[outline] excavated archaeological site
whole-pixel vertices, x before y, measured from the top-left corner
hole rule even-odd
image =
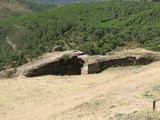
[[[136,49],[134,50],[129,50],[118,52],[112,52],[108,53],[105,55],[95,55],[93,56],[87,55],[80,51],[73,51],[75,50],[70,51],[56,52],[50,53],[41,57],[41,59],[25,64],[17,68],[13,68],[3,71],[0,72],[0,78],[11,78],[19,76],[33,77],[37,76],[50,75],[77,75],[92,74],[99,73],[111,67],[121,66],[142,65],[146,65],[151,63],[155,61],[159,61],[160,59],[160,53],[158,52],[154,52],[140,49]]]

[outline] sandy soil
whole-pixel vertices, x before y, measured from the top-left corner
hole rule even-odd
[[[99,74],[90,75],[74,76],[46,76],[31,78],[20,77],[12,79],[0,81],[0,120],[101,120],[116,119],[115,116],[116,113],[141,113],[151,111],[152,107],[152,100],[160,98],[160,62],[156,62],[146,66],[119,67],[115,68],[111,68]],[[160,110],[160,103],[157,103],[157,110]]]

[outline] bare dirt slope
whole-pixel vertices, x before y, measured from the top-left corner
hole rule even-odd
[[[8,80],[0,80],[0,120],[105,120],[110,118],[114,119],[115,113],[130,113],[143,112],[150,111],[152,107],[152,100],[160,98],[160,62],[156,62],[146,66],[119,67],[115,68],[111,68],[107,70],[102,73],[93,75],[71,76],[46,76],[42,77],[30,78],[20,77]],[[157,105],[157,110],[160,109],[160,102]]]

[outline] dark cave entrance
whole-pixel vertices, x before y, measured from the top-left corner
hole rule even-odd
[[[71,58],[70,58],[66,60],[62,59],[61,59],[58,61],[47,64],[40,67],[36,69],[31,71],[31,72],[26,75],[28,77],[33,77],[47,75],[81,75],[81,68],[83,67],[84,61],[76,56]]]

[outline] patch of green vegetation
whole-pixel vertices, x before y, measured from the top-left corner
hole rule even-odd
[[[138,65],[140,64],[132,66],[135,68],[140,68],[144,66],[142,65]]]
[[[110,51],[127,46],[130,42],[135,44],[136,47],[142,47],[147,49],[152,50],[160,51],[160,22],[159,24],[160,16],[160,2],[129,1],[127,2],[119,0],[117,1],[100,2],[90,3],[82,3],[52,8],[46,10],[38,13],[31,13],[16,17],[12,17],[0,20],[0,40],[1,44],[0,49],[0,69],[5,69],[8,64],[13,67],[15,62],[19,65],[27,61],[37,57],[41,55],[45,52],[50,52],[54,45],[65,46],[68,48],[81,50],[88,54],[105,54]],[[5,40],[6,36],[10,38],[12,42],[16,44],[18,49],[16,52],[9,46]],[[13,30],[16,26],[21,26],[23,29]],[[19,55],[24,59],[26,60],[19,59]],[[17,37],[13,37],[15,36],[10,33],[17,35]]]
[[[93,110],[98,109],[99,106],[103,104],[103,101],[96,100],[92,102],[87,102],[82,104],[79,106],[73,109],[86,109],[84,110],[89,109],[95,109]]]
[[[154,98],[153,94],[149,91],[146,91],[143,95],[144,97],[149,98]]]
[[[62,56],[61,60],[66,61],[70,59],[69,55],[66,55],[66,54]]]

